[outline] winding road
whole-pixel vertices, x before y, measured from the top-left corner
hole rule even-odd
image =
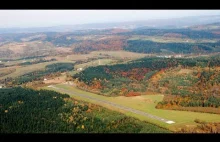
[[[176,123],[174,121],[165,119],[154,115],[152,115],[148,113],[135,109],[124,106],[114,103],[96,98],[83,94],[79,94],[78,92],[65,90],[66,89],[56,87],[52,85],[49,85],[51,86],[47,86],[53,88],[57,90],[59,90],[65,93],[73,95],[80,97],[82,97],[88,99],[94,100],[101,103],[107,104],[116,108],[120,108],[119,109],[127,111],[140,115],[154,119],[168,124],[171,124]]]

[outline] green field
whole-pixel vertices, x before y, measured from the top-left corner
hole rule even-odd
[[[149,56],[149,54],[137,53],[126,51],[120,50],[122,51],[94,51],[90,53],[91,55],[95,56],[99,56],[100,54],[103,55],[107,55],[116,59],[121,59],[126,58],[135,59],[142,58],[148,56]]]
[[[97,59],[99,60],[95,60],[90,62],[77,65],[75,65],[75,68],[83,68],[91,66],[95,66],[102,65],[110,64],[113,60],[111,59]]]
[[[0,81],[2,79],[8,78],[6,77],[11,77],[13,78],[24,75],[24,74],[39,70],[43,70],[47,65],[55,63],[63,63],[64,61],[53,61],[51,62],[47,62],[35,64],[30,65],[26,66],[20,66],[16,68],[16,71],[12,73],[2,77],[0,77]],[[65,64],[66,62],[73,63],[73,61],[65,61]]]
[[[220,122],[220,115],[214,114],[202,113],[194,112],[182,111],[168,110],[156,109],[155,107],[157,103],[163,99],[163,95],[160,94],[156,95],[148,95],[133,97],[126,97],[122,96],[116,97],[107,97],[88,92],[83,91],[68,85],[62,84],[58,84],[54,87],[62,88],[71,92],[72,91],[76,92],[90,96],[100,99],[108,101],[125,106],[139,110],[170,120],[174,121],[176,123],[172,124],[168,124],[139,115],[130,112],[120,111],[130,116],[132,116],[140,119],[141,120],[145,120],[163,127],[168,128],[171,130],[175,130],[183,126],[188,125],[193,125],[197,124],[193,120],[198,119],[203,120],[209,122]],[[74,93],[67,93],[71,96],[78,99],[82,99],[89,102],[98,104],[106,107],[111,109],[118,110],[117,108],[114,108],[105,104],[100,103],[93,100],[82,98],[74,95]],[[43,89],[51,89],[61,92],[63,91],[52,88],[46,87]]]
[[[23,63],[23,61],[30,62],[33,60],[31,59],[28,59],[24,60],[18,60],[6,62],[2,62],[7,66],[11,66],[21,63]]]

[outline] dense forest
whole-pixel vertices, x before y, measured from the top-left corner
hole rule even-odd
[[[193,53],[205,53],[216,52],[220,52],[220,42],[212,43],[163,43],[155,42],[148,40],[130,40],[127,42],[127,46],[124,47],[124,50],[141,53],[164,53],[164,51],[174,53],[182,53],[186,54]]]
[[[76,40],[73,38],[68,38],[68,34],[63,36],[62,35],[57,38],[56,38],[52,36],[49,36],[44,40],[52,43],[56,46],[66,46],[64,47],[72,45],[74,43],[81,42],[77,40]]]
[[[205,38],[209,39],[218,38],[220,37],[220,35],[218,34],[213,33],[213,31],[209,30],[195,30],[184,28],[186,29],[182,28],[184,29],[136,29],[132,31],[123,33],[119,33],[119,35],[131,35],[129,34],[136,35],[140,35],[157,36],[163,36],[165,34],[169,33],[173,33],[182,35],[183,38],[186,37],[194,39]]]
[[[218,113],[220,113],[219,109],[220,105],[219,87],[220,83],[220,71],[214,68],[212,69],[204,69],[204,68],[197,71],[195,71],[191,74],[183,75],[172,74],[171,76],[172,71],[167,71],[166,76],[160,77],[162,78],[158,80],[159,84],[157,84],[158,88],[163,88],[167,91],[157,90],[163,92],[167,94],[162,102],[158,103],[157,108],[163,108],[174,109],[178,108],[182,110],[184,110],[183,106],[184,107],[200,107],[199,110],[202,110],[201,107],[205,107],[207,112]],[[215,109],[207,109],[208,108],[206,107],[217,108]],[[195,111],[197,110],[195,109],[189,108],[191,109],[188,110]]]
[[[78,78],[83,81],[88,85],[92,82],[94,78],[99,79],[108,79],[106,80],[112,79],[118,77],[127,77],[131,79],[138,80],[143,80],[145,77],[146,73],[150,72],[151,71],[159,70],[173,67],[182,66],[185,68],[188,67],[192,67],[196,66],[203,67],[209,66],[212,67],[216,66],[220,66],[220,60],[216,58],[211,59],[201,58],[186,59],[168,58],[161,58],[152,57],[148,58],[144,58],[133,61],[131,61],[126,64],[107,65],[94,67],[90,67],[83,71],[73,76],[74,78]]]
[[[117,112],[111,111],[96,105],[90,104],[80,101],[74,99],[65,94],[61,94],[54,91],[42,90],[37,91],[35,90],[24,88],[19,87],[15,88],[0,89],[0,133],[169,133],[169,131],[154,125],[129,117]]]

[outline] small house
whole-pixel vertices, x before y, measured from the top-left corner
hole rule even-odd
[[[167,56],[164,57],[166,58],[171,58],[171,55],[167,55]]]
[[[4,87],[4,85],[2,84],[0,84],[0,89]]]
[[[45,81],[48,79],[44,78],[44,82]]]
[[[173,57],[177,58],[181,58],[183,56],[181,55],[176,55]]]
[[[78,68],[77,71],[82,71],[82,68]]]

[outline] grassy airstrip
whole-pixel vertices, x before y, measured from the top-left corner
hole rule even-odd
[[[203,120],[209,122],[220,122],[220,115],[214,114],[203,113],[195,112],[182,111],[168,110],[156,109],[155,107],[158,101],[160,101],[163,99],[163,95],[160,94],[156,95],[146,95],[134,97],[126,97],[122,96],[114,97],[109,97],[103,96],[88,92],[86,92],[66,84],[58,84],[53,86],[64,89],[70,92],[72,91],[94,97],[100,99],[108,101],[125,106],[135,109],[143,111],[166,119],[171,120],[175,122],[174,124],[168,124],[149,118],[136,114],[130,112],[120,111],[121,112],[126,114],[140,119],[141,120],[145,120],[147,121],[172,130],[177,130],[175,129],[180,128],[183,126],[189,125],[193,125],[197,124],[193,120],[198,119]],[[75,98],[93,103],[112,109],[117,110],[117,108],[114,108],[105,104],[92,100],[79,97],[74,95],[74,93],[67,93],[71,96]],[[55,89],[54,88],[44,87],[44,89],[50,89],[61,92],[63,91]]]

